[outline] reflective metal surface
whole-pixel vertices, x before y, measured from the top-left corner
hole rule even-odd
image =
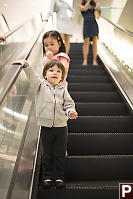
[[[133,1],[131,0],[115,0],[105,1],[99,0],[99,4],[101,5],[102,9],[102,16],[119,25],[120,25],[125,28],[128,29],[128,30],[133,32],[133,24],[131,18],[132,20],[132,15]]]
[[[29,193],[31,188],[31,184],[33,172],[33,166],[37,147],[37,143],[39,132],[39,128],[36,123],[34,106],[31,106],[34,98],[34,94],[24,72],[22,71],[19,77],[13,86],[10,92],[3,102],[2,107],[0,111],[0,199],[11,198],[28,198]],[[11,63],[8,63],[10,61],[14,61],[16,55],[12,56],[13,51],[11,49],[11,45],[16,47],[16,49],[21,51],[23,46],[19,38],[17,42],[17,36],[16,38],[16,42],[12,41],[9,41],[9,45],[5,46],[5,51],[2,51],[2,56],[6,54],[9,50],[12,59],[7,59],[7,67],[2,70],[2,77],[7,68],[11,66]],[[40,26],[38,26],[38,21],[35,20],[30,26],[25,27],[25,31],[23,29],[23,34],[21,35],[25,44],[32,39],[32,35],[30,31],[33,27],[33,31]],[[31,55],[31,59],[36,58],[36,62],[31,65],[36,68],[36,65],[42,63],[41,51],[42,45],[39,40],[36,46]],[[29,31],[29,37],[25,37],[27,33],[24,33]],[[42,67],[38,68],[41,74]],[[35,26],[37,22],[37,28]]]
[[[133,73],[133,58],[132,54],[133,48],[133,37],[125,32],[122,31],[116,27],[115,27],[107,21],[106,20],[101,18],[98,23],[99,25],[100,33],[99,38],[100,36],[100,40],[109,51],[118,60],[120,66],[120,70],[123,71],[124,71],[125,75],[128,76],[131,81],[132,85],[133,83],[133,79],[132,81]]]
[[[26,99],[26,93],[22,95],[18,94],[21,93],[21,87],[19,86],[20,82],[20,79],[18,79],[12,90],[5,100],[1,111],[0,112],[0,174],[0,180],[2,187],[0,185],[0,198],[4,199],[6,196],[10,182],[13,172],[21,141],[26,124],[28,117],[28,116],[30,109],[31,103],[30,99]]]
[[[26,199],[30,198],[32,189],[32,185],[34,176],[34,168],[35,170],[34,164],[35,164],[38,147],[39,136],[40,134],[39,130],[40,128],[37,124],[36,118],[35,115],[35,109],[34,102],[32,106],[30,105],[32,104],[25,106],[31,111],[29,117],[29,119],[26,125],[25,132],[26,130],[26,135],[21,157],[19,166],[18,167],[18,171],[16,177],[15,182],[12,193],[11,199],[15,199],[18,198],[22,199]],[[31,61],[33,69],[39,74],[41,74],[43,65],[42,64],[42,45],[40,41],[42,37],[42,35],[41,35],[39,40],[32,52],[29,60]],[[32,89],[28,82],[27,77],[24,82],[24,79],[22,80],[21,81],[19,85],[23,86],[28,89],[26,90],[28,91],[24,92],[24,90],[22,96],[26,96],[23,94],[27,92],[27,97],[26,101],[30,103],[34,101],[34,94]],[[23,79],[24,77],[26,77],[24,73],[22,70]],[[11,184],[10,188],[12,189],[12,181]],[[10,190],[8,194],[10,197]]]
[[[35,31],[39,29],[41,27],[42,23],[40,14],[39,14],[33,18],[32,19],[27,21],[21,28],[8,37],[4,43],[0,43],[0,80],[1,80],[3,76],[9,68],[11,63],[18,58],[25,48],[28,43],[28,42],[32,41],[33,36],[34,38]]]

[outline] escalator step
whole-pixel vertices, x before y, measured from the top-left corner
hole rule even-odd
[[[124,155],[111,156],[107,155],[107,156],[102,155],[100,156],[67,156],[66,158],[66,162],[65,177],[67,181],[87,181],[91,180],[95,181],[100,180],[118,180],[127,179],[132,180],[133,178],[133,155],[126,156]]]
[[[100,70],[99,68],[99,70],[91,69],[87,70],[87,69],[82,70],[78,69],[70,69],[69,72],[68,76],[69,75],[105,75],[106,76],[107,75],[105,71],[104,70]]]
[[[76,132],[77,133],[87,132],[94,133],[117,133],[119,132],[124,133],[129,132],[127,133],[132,133],[133,131],[133,117],[131,116],[80,116],[75,120],[69,120],[68,122],[69,132],[72,133]]]
[[[97,102],[121,102],[122,100],[119,94],[120,93],[114,92],[70,92],[71,96],[74,100],[76,102],[94,102],[92,103]]]
[[[87,181],[89,182],[83,181],[80,181],[76,182],[67,182],[66,185],[66,189],[59,190],[55,189],[44,189],[43,186],[39,186],[39,189],[37,198],[40,199],[48,198],[53,199],[51,198],[60,199],[86,199],[90,198],[94,199],[98,198],[107,199],[118,199],[119,197],[119,183],[114,181],[113,182],[105,181]]]
[[[78,91],[82,92],[91,91],[114,91],[115,89],[114,85],[110,83],[106,82],[108,83],[104,83],[100,82],[102,83],[81,83],[83,84],[79,83],[69,83],[68,86],[68,90],[71,91]]]
[[[126,115],[130,115],[130,113],[127,108],[125,104],[126,103],[110,103],[112,102],[108,103],[82,103],[78,102],[77,104],[76,102],[76,109],[80,117],[81,116],[99,116],[97,115],[102,116],[112,116],[110,115],[114,116],[117,115],[115,116]]]
[[[87,75],[82,77],[82,76],[69,75],[67,78],[67,81],[70,82],[77,83],[86,82],[90,83],[88,82],[110,82],[110,81],[109,77],[105,76],[97,76],[99,75],[95,76],[91,76]]]
[[[68,138],[67,152],[69,156],[74,156],[94,155],[132,155],[133,153],[133,134],[131,133],[117,133],[119,134],[113,133],[108,134],[104,133],[99,134],[91,133],[69,133]]]
[[[94,66],[91,64],[86,65],[88,66],[82,66],[82,61],[79,61],[81,62],[71,64],[70,62],[70,69],[77,70],[77,69],[86,70],[92,69],[93,70],[104,70],[104,66],[102,65]]]

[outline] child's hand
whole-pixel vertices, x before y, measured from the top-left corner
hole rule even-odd
[[[45,22],[48,22],[48,19],[44,19],[41,21]]]
[[[11,64],[16,65],[22,65],[23,68],[24,66],[24,68],[29,66],[29,62],[28,64],[27,60],[17,60],[15,61]]]
[[[76,119],[78,117],[78,113],[75,111],[70,111],[69,116],[70,114],[70,118]]]
[[[6,41],[6,37],[4,36],[0,36],[0,41],[1,39],[4,43]]]
[[[52,60],[54,56],[53,52],[51,51],[47,51],[45,55],[46,55],[49,60]]]

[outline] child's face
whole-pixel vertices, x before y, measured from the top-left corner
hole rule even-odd
[[[59,85],[59,83],[61,80],[62,74],[62,70],[61,69],[56,66],[58,65],[54,65],[54,66],[48,69],[46,73],[46,76],[45,77],[48,81],[49,82],[54,86],[56,86],[58,83]]]
[[[59,50],[60,45],[61,46],[60,42],[59,42],[55,39],[51,37],[46,37],[48,38],[44,39],[44,43],[45,51],[47,52],[48,51],[52,51],[54,55],[58,54]]]

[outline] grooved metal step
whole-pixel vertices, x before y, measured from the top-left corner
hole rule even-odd
[[[110,102],[103,103],[101,102],[102,103],[97,102],[93,103],[94,102],[90,103],[88,102],[84,103],[78,102],[76,104],[76,109],[80,117],[81,116],[115,116],[126,115],[130,115],[130,113],[126,106],[126,104],[122,102],[114,102],[116,103]]]
[[[68,181],[87,181],[94,180],[92,181],[103,180],[121,180],[125,179],[132,180],[133,178],[133,155],[110,155],[106,156],[103,155],[99,156],[67,156],[66,159],[65,179]]]
[[[81,83],[83,84],[79,83],[69,83],[68,86],[68,90],[72,91],[70,92],[75,91],[85,92],[88,91],[113,91],[115,90],[115,86],[112,84],[108,82],[106,83],[99,82],[95,83]]]
[[[100,181],[96,182],[88,181],[89,182],[84,181],[80,181],[78,182],[66,182],[66,188],[65,190],[49,189],[47,190],[45,189],[41,186],[39,187],[38,196],[37,198],[40,199],[48,198],[53,199],[51,198],[60,199],[89,199],[87,198],[96,199],[100,198],[103,199],[118,199],[119,197],[118,181],[117,184],[114,180],[113,182],[107,181]]]
[[[121,102],[122,100],[122,99],[119,94],[118,92],[70,92],[71,96],[74,100],[76,102],[94,102],[92,103],[97,102]]]
[[[68,143],[67,152],[69,156],[73,156],[93,155],[132,155],[133,153],[133,133],[125,133],[127,134],[121,133],[77,133],[69,133],[68,136]]]
[[[86,65],[88,66],[82,66],[82,62],[78,63],[75,63],[71,64],[70,62],[70,67],[69,68],[74,70],[78,69],[85,70],[91,69],[96,70],[102,70],[104,68],[103,65],[94,66],[91,64]]]
[[[98,69],[100,70],[91,69],[87,70],[87,69],[82,70],[80,69],[71,69],[70,67],[68,75],[81,75],[79,76],[84,75],[107,75],[105,71],[101,69],[102,70]]]
[[[85,82],[89,82],[87,83],[92,82],[110,82],[110,81],[109,77],[105,76],[97,76],[99,75],[95,76],[85,75],[84,77],[76,75],[77,76],[73,75],[69,75],[67,78],[68,83],[69,82],[77,83],[81,82],[79,83]]]
[[[131,116],[80,116],[75,120],[69,120],[68,122],[69,132],[73,132],[80,133],[84,132],[97,133],[117,133],[119,132],[124,133],[128,132],[129,133],[133,133],[133,117]]]

